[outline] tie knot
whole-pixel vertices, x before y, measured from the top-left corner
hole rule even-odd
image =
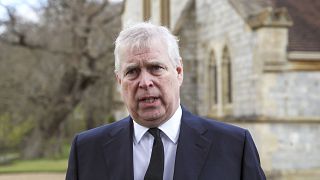
[[[155,138],[160,138],[160,132],[161,130],[157,128],[151,128],[147,131]]]

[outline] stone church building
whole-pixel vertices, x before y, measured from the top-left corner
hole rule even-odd
[[[320,124],[320,1],[312,0],[171,0],[126,0],[123,5],[122,24],[125,28],[129,24],[148,20],[154,23],[167,26],[179,39],[180,49],[184,67],[184,80],[181,101],[188,109],[197,114],[233,124],[249,129],[253,136],[260,154],[261,164],[267,175],[268,179],[316,179],[320,177]]]

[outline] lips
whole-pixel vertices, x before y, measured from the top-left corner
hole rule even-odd
[[[154,96],[144,96],[146,97],[142,97],[138,99],[139,101],[139,103],[140,107],[145,108],[149,108],[159,106],[160,104],[158,103],[160,103],[159,99],[161,98]]]
[[[152,97],[154,96],[150,97],[145,97],[139,98],[140,103],[141,102],[152,103],[159,99],[158,97]]]

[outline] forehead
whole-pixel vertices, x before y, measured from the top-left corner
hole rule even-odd
[[[145,60],[160,59],[165,60],[169,58],[168,54],[167,47],[162,41],[151,41],[148,45],[141,47],[133,46],[123,50],[122,57],[122,58],[123,63],[133,63],[136,61],[141,60]]]

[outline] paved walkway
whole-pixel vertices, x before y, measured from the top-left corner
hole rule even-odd
[[[0,175],[0,180],[64,180],[65,178],[65,174],[63,173],[23,173],[19,174],[4,174]]]

